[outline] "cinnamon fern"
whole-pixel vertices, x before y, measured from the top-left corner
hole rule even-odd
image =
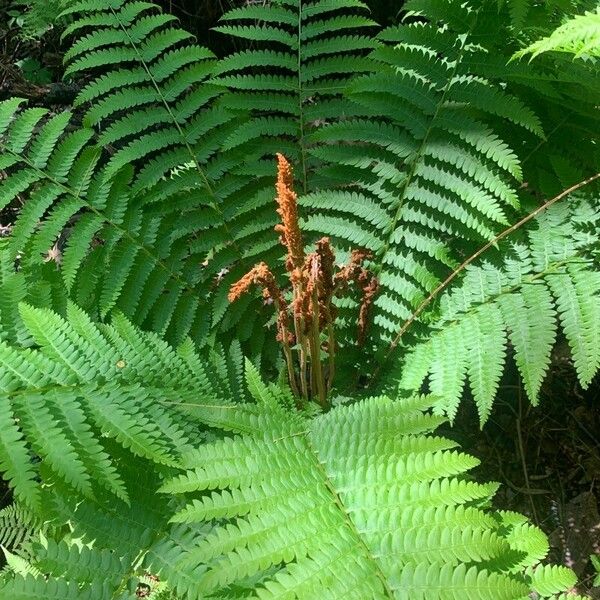
[[[534,405],[538,403],[541,385],[550,365],[552,351],[560,328],[569,344],[580,384],[587,389],[600,366],[600,349],[596,341],[600,328],[600,275],[597,262],[589,252],[599,244],[597,228],[598,209],[585,202],[574,202],[573,206],[557,205],[541,216],[525,238],[504,249],[502,263],[487,261],[468,270],[461,284],[443,297],[433,331],[428,339],[416,345],[406,358],[400,386],[417,390],[428,377],[432,393],[440,399],[435,410],[454,418],[467,380],[472,390],[482,424],[487,419],[503,373],[507,350],[510,345],[528,397]]]
[[[555,344],[566,339],[580,385],[589,387],[600,367],[600,304],[598,99],[600,76],[591,34],[571,35],[595,15],[591,0],[539,2],[523,0],[408,0],[395,25],[382,29],[361,0],[275,0],[247,3],[224,13],[214,35],[236,39],[236,53],[222,57],[205,48],[155,3],[134,0],[72,0],[60,15],[66,77],[80,87],[72,110],[54,111],[13,97],[0,102],[0,212],[14,216],[0,242],[0,469],[11,490],[14,505],[0,514],[0,541],[8,564],[0,573],[0,598],[97,600],[234,598],[462,600],[577,599],[573,572],[547,563],[548,541],[525,517],[492,508],[497,483],[478,483],[470,471],[479,463],[434,430],[446,419],[454,421],[461,401],[471,392],[483,424],[489,416],[507,360],[514,360],[530,402],[537,405]],[[266,288],[262,296],[246,292],[256,283]],[[576,20],[553,33],[577,8]],[[280,167],[276,202],[276,154]]]

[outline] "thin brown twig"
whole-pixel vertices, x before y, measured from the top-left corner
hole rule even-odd
[[[387,359],[391,353],[396,347],[405,333],[414,322],[437,296],[441,292],[468,266],[490,248],[522,226],[537,216],[552,205],[574,192],[600,178],[600,172],[566,189],[556,196],[546,202],[516,223],[506,229],[468,258],[458,267],[439,285],[433,290],[425,300],[421,303],[404,324],[397,335],[391,343],[385,358]]]
[[[521,425],[523,408],[522,403],[522,388],[519,384],[518,389],[518,416],[516,420],[516,424],[518,447],[524,478],[525,486],[528,495],[535,524],[539,525],[540,522],[537,514],[534,500],[531,493],[531,489],[528,471],[522,434],[522,429]]]
[[[317,392],[319,402],[325,409],[327,402],[325,384],[323,377],[320,353],[321,347],[320,338],[318,294],[316,285],[312,291],[312,312],[313,316],[312,323],[312,361],[311,365],[314,371],[316,387],[312,390]]]

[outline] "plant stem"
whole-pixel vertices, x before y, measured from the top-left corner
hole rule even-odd
[[[600,172],[591,177],[570,187],[546,202],[516,223],[506,229],[468,258],[447,277],[441,284],[437,286],[421,304],[417,308],[409,318],[403,325],[399,332],[392,342],[386,355],[386,359],[398,344],[404,334],[412,324],[438,295],[469,265],[490,248],[541,213],[555,203],[581,188],[600,178]]]
[[[329,367],[327,383],[326,388],[328,394],[332,390],[335,374],[335,343],[334,330],[329,311],[328,312],[328,361]]]
[[[287,328],[283,328],[279,331],[282,346],[287,367],[289,383],[293,393],[296,397],[300,397],[300,395],[295,376],[292,352],[287,339],[288,332]],[[274,302],[277,314],[279,315],[282,310],[281,304],[277,298],[275,298]]]
[[[319,402],[323,408],[326,408],[327,402],[325,384],[323,377],[322,367],[320,353],[320,345],[319,309],[317,287],[315,286],[312,292],[312,311],[313,315],[312,322],[312,334],[311,338],[312,346],[312,361],[314,377],[316,388],[313,388],[313,395],[315,391],[319,398]]]

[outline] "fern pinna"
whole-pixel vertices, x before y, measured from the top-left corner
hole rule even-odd
[[[218,377],[210,377],[188,343],[177,352],[123,321],[99,328],[72,306],[68,319],[23,306],[23,320],[42,347],[24,354],[5,345],[1,354],[12,375],[3,379],[3,405],[19,414],[19,423],[2,418],[2,467],[11,476],[17,497],[49,521],[49,532],[1,577],[1,593],[15,600],[35,597],[93,599],[131,598],[147,582],[159,582],[172,598],[281,597],[312,598],[325,592],[330,598],[523,598],[533,591],[545,598],[554,598],[574,584],[574,575],[566,568],[540,565],[549,548],[544,535],[518,514],[493,512],[485,507],[498,484],[478,484],[464,476],[478,461],[457,451],[454,441],[430,434],[443,419],[424,412],[433,401],[426,397],[391,400],[382,396],[319,415],[296,411],[291,393],[279,385],[265,385],[254,366],[246,365],[246,382],[254,401],[240,404],[221,397]],[[31,478],[32,466],[27,469],[29,444],[45,460],[40,466],[42,488]],[[52,333],[40,332],[40,317],[53,322]],[[109,503],[104,493],[117,494]],[[68,522],[70,534],[60,536]]]

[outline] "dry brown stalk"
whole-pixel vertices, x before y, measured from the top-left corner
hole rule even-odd
[[[262,287],[264,299],[273,303],[277,312],[277,339],[282,344],[291,388],[298,398],[318,400],[323,407],[327,407],[327,396],[333,385],[336,347],[334,328],[337,313],[332,299],[345,290],[352,282],[362,291],[362,300],[359,312],[359,344],[364,343],[366,333],[369,309],[379,288],[378,280],[362,265],[372,255],[367,251],[358,249],[352,252],[349,263],[334,273],[335,255],[329,239],[325,237],[319,240],[314,251],[306,256],[298,217],[297,196],[294,190],[292,167],[282,154],[277,154],[278,168],[276,187],[276,200],[281,221],[275,228],[287,253],[285,264],[291,286],[287,296],[292,298],[288,304],[285,293],[278,286],[274,276],[265,263],[259,263],[230,288],[228,299],[233,302],[255,285]],[[322,355],[325,350],[327,357],[327,369],[323,364]],[[293,334],[289,324],[293,322]]]

